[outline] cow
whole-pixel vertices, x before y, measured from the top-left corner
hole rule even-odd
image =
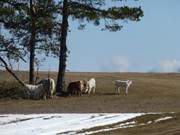
[[[132,83],[132,80],[115,80],[115,85],[116,89],[115,87],[116,94],[119,94],[120,92],[120,87],[125,87],[126,91],[125,94],[127,95],[128,94],[128,90]]]
[[[25,84],[25,90],[24,88],[25,96],[24,94],[25,99],[32,99],[37,100],[42,99],[46,100],[48,97],[48,91],[44,86],[43,84],[33,85],[29,84]]]
[[[67,88],[67,93],[68,91],[69,95],[82,95],[84,88],[85,90],[86,85],[85,80],[82,80],[78,81],[70,82]]]
[[[47,90],[48,98],[53,98],[54,93],[55,95],[55,89],[56,91],[55,87],[55,83],[54,79],[50,78],[43,78],[45,79],[41,79],[37,84],[43,84],[45,89]]]
[[[90,94],[90,93],[93,89],[93,93],[95,93],[96,86],[96,82],[94,78],[91,78],[88,82],[87,80],[87,84],[85,92],[86,93]]]

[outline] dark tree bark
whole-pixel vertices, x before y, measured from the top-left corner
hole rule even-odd
[[[63,92],[65,88],[65,77],[66,65],[67,51],[67,47],[66,43],[68,28],[68,0],[64,0],[63,3],[63,12],[62,25],[61,32],[60,43],[60,47],[59,64],[59,69],[58,73],[57,82],[56,89],[57,95],[61,95]]]
[[[35,25],[35,19],[34,15],[33,6],[32,0],[30,0],[30,7],[31,21],[31,37],[29,45],[30,49],[30,56],[29,71],[29,82],[30,84],[34,84],[34,67],[35,53],[35,38],[36,34]]]
[[[30,84],[34,84],[34,66],[35,52],[35,44],[34,39],[35,41],[35,37],[33,34],[31,38],[32,38],[30,45],[30,57],[29,70],[29,82]]]
[[[8,65],[4,59],[0,56],[0,60],[4,65],[5,69],[17,80],[22,86],[26,86],[25,85],[16,75],[8,66]]]

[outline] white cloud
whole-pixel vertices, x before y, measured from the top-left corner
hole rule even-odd
[[[141,66],[143,65],[139,64],[135,64],[130,62],[128,58],[129,57],[121,56],[113,56],[115,57],[111,57],[108,61],[108,59],[103,63],[100,69],[100,71],[107,72],[127,72],[131,71],[132,72],[136,72],[137,70],[135,69],[139,68],[143,68]],[[155,64],[150,63],[145,65],[146,69],[146,71],[138,71],[139,72],[162,72],[167,73],[176,72],[180,72],[180,60],[176,59],[163,59],[165,60],[161,60]],[[153,70],[147,70],[151,68]]]
[[[162,72],[175,72],[179,71],[180,67],[180,61],[176,60],[162,60],[161,62],[160,60],[159,66]]]
[[[103,64],[102,68],[101,66],[101,71],[110,72],[128,72],[128,71],[130,64],[130,63],[127,57],[121,56],[114,56],[116,57],[112,57],[109,61],[104,62],[107,64]]]
[[[159,61],[158,65],[154,68],[153,68],[152,72],[180,72],[180,60],[172,59],[174,60],[167,59],[165,60],[163,60]]]

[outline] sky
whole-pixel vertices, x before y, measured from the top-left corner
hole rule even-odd
[[[144,12],[144,16],[142,17],[140,22],[124,22],[122,30],[117,32],[102,31],[98,28],[90,24],[87,25],[85,30],[82,31],[77,29],[76,23],[72,22],[71,21],[70,26],[71,32],[68,33],[68,39],[67,44],[70,51],[68,58],[67,65],[67,69],[71,71],[84,72],[175,72],[180,71],[180,28],[179,23],[180,25],[180,0],[141,0],[137,1],[129,0],[125,2],[120,2],[120,5],[141,6]],[[46,70],[57,71],[58,67],[58,59],[49,59],[41,65],[40,70]],[[22,63],[20,65],[20,69],[27,69],[29,65]]]

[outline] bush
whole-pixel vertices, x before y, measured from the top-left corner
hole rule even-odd
[[[15,82],[11,82],[3,81],[4,82],[0,82],[0,99],[3,98],[19,99],[25,98],[24,97],[24,92],[23,88],[20,84]]]

